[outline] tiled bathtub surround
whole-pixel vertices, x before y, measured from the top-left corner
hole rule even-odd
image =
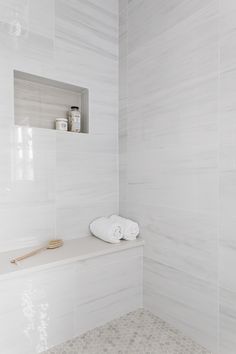
[[[82,237],[88,235],[88,225],[91,220],[100,215],[118,213],[118,139],[117,135],[118,113],[118,4],[116,0],[104,1],[26,0],[0,1],[0,148],[0,220],[1,224],[0,251],[33,245],[55,236],[66,238]],[[88,135],[77,135],[27,127],[14,127],[14,102],[13,69],[88,88],[90,92],[90,127]],[[22,26],[20,36],[14,36],[14,24],[18,20]]]

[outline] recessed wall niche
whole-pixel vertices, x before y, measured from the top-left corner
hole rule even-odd
[[[89,94],[88,89],[66,83],[53,80],[14,70],[14,109],[15,125],[52,129],[55,129],[55,120],[58,118],[67,118],[67,113],[71,106],[79,106],[81,114],[81,133],[89,133]]]

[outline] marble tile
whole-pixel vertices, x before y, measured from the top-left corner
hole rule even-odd
[[[76,280],[75,315],[75,331],[77,336],[89,329],[99,326],[117,317],[122,313],[126,313],[132,309],[136,309],[142,306],[142,248],[139,249],[126,251],[84,262],[78,264]]]
[[[0,104],[0,183],[0,218],[2,229],[0,240],[1,251],[9,249],[34,245],[58,235],[68,238],[78,237],[87,235],[89,222],[98,215],[118,213],[118,22],[118,4],[117,0],[89,1],[40,1],[36,0],[28,1],[11,0],[7,3],[0,0]],[[7,354],[32,354],[72,338],[76,333],[76,329],[88,329],[95,323],[99,324],[141,306],[142,299],[141,280],[141,268],[142,260],[140,255],[129,261],[127,256],[122,266],[122,256],[113,264],[108,262],[109,276],[101,279],[100,298],[91,299],[91,305],[79,303],[75,306],[79,289],[74,287],[76,278],[81,280],[86,272],[76,275],[77,267],[60,268],[54,272],[40,272],[32,278],[20,279],[13,284],[1,282],[0,306],[1,318],[0,352]],[[52,130],[14,127],[14,98],[13,69],[89,88],[89,105],[91,121],[91,134],[87,135],[60,134]],[[89,270],[90,282],[89,294],[95,294],[97,289],[91,290],[94,275],[98,286],[99,274],[95,266]],[[9,30],[17,29],[13,26],[16,19],[22,35],[18,37],[9,34]],[[119,280],[116,284],[112,275],[112,268]],[[82,293],[80,299],[86,303],[86,294]],[[80,313],[85,314],[84,325]],[[107,296],[102,295],[103,286]]]
[[[129,148],[128,161],[127,182],[129,186],[127,193],[128,199],[131,203],[135,203],[149,205],[155,207],[155,205],[197,211],[201,213],[214,213],[217,211],[218,199],[217,193],[218,189],[218,178],[216,166],[216,153],[214,149],[208,151],[198,148],[189,150],[184,148],[175,150],[163,149],[159,150],[151,149],[147,149],[143,146],[137,148],[137,152],[134,154],[134,148]],[[156,165],[154,161],[160,161]]]
[[[54,43],[54,0],[47,1],[47,0],[40,1],[34,0],[30,1],[26,0],[22,1],[18,0],[13,0],[6,3],[1,0],[0,7],[0,27],[1,49],[14,53],[16,61],[21,57],[28,58],[33,58],[35,59],[39,57],[43,61],[53,59]],[[43,27],[41,20],[42,16],[44,19]]]
[[[144,146],[160,150],[164,148],[177,148],[182,147],[189,150],[194,147],[209,148],[217,145],[217,120],[216,122],[217,109],[216,105],[217,101],[217,79],[215,75],[214,77],[204,80],[200,82],[192,81],[187,85],[185,85],[159,92],[156,87],[146,97],[142,96],[133,98],[128,107],[129,118],[127,124],[130,140],[133,144],[137,144],[142,140]],[[129,85],[129,92],[132,92],[136,85]]]
[[[209,354],[209,351],[200,346],[184,335],[157,317],[145,310],[139,309],[120,318],[112,321],[103,326],[90,331],[79,337],[73,339],[59,346],[53,348],[44,354],[60,354],[64,353],[73,354],[95,354],[105,352],[116,354],[121,353],[138,354],[151,353],[162,354],[166,353],[171,354]]]
[[[137,83],[142,81],[142,90],[151,94],[158,91],[164,92],[168,89],[174,89],[195,80],[198,82],[217,73],[218,62],[217,59],[217,42],[218,38],[217,27],[218,22],[217,17],[217,1],[211,1],[201,2],[201,11],[197,11],[189,17],[172,27],[168,30],[141,42],[142,36],[138,38],[132,39],[133,32],[137,37],[137,25],[130,14],[129,24],[128,46],[129,50],[128,65],[130,78],[128,85],[132,87],[132,91],[129,91],[132,98],[137,97],[139,92]],[[149,13],[148,5],[138,26],[140,29],[150,15],[151,17],[146,28],[145,35],[151,27],[158,27],[158,23],[153,16],[155,12]],[[159,3],[151,1],[152,5],[157,7],[156,11],[158,10]],[[135,51],[131,51],[134,44],[138,46]],[[165,14],[169,20],[165,23],[170,23],[169,14]],[[189,7],[184,4],[185,8]]]
[[[43,241],[54,236],[57,231],[66,238],[87,236],[89,221],[102,214],[118,213],[118,102],[117,98],[118,86],[118,1],[104,1],[98,4],[94,1],[66,1],[10,0],[7,4],[0,0],[0,36],[1,40],[0,77],[0,126],[3,138],[0,143],[2,147],[0,155],[1,166],[5,166],[0,178],[2,183],[1,192],[0,219],[2,223],[3,231],[0,241],[1,250],[30,246]],[[13,70],[17,70],[89,88],[89,108],[91,119],[91,134],[87,140],[81,135],[73,138],[68,136],[59,139],[55,132],[33,129],[34,164],[30,167],[26,160],[21,165],[17,159],[17,153],[21,153],[14,131],[14,99]],[[16,16],[21,26],[21,36],[17,37],[9,34],[15,20]],[[36,109],[33,103],[33,107],[28,107],[29,119],[40,108],[42,119],[42,106]],[[26,155],[31,153],[28,147],[24,145],[23,149]],[[42,89],[45,95],[53,94]],[[31,89],[32,98],[35,102],[34,95]],[[55,151],[58,147],[57,157]],[[68,156],[72,157],[70,163]],[[59,159],[59,154],[64,157]],[[96,165],[92,166],[96,159]],[[70,169],[67,174],[66,168]]]
[[[236,10],[235,3],[230,0],[225,1],[221,0],[219,1],[220,11],[220,42],[220,70],[225,73],[231,71],[231,74],[235,69],[235,52],[236,48],[235,45],[235,21],[234,21]],[[225,91],[221,89],[221,94],[224,95]]]
[[[186,334],[207,348],[215,352],[217,351],[217,288],[216,284],[201,280],[186,272],[179,271],[167,265],[159,263],[149,259],[144,259],[144,306],[151,311],[165,320],[178,328]]]
[[[221,118],[220,119],[221,128],[220,132],[221,154],[221,169],[228,170],[235,168],[234,161],[233,159],[231,164],[225,164],[225,160],[227,159],[227,155],[232,159],[234,158],[234,153],[233,148],[236,146],[235,132],[236,130],[234,118],[235,113],[236,109],[236,105],[234,100],[235,94],[235,90],[236,72],[234,69],[229,71],[221,72],[220,77],[221,91],[220,114]],[[230,151],[229,148],[233,149]]]
[[[117,162],[116,147],[114,146],[110,137],[102,136],[93,136],[85,134],[79,136],[75,134],[61,134],[60,131],[57,135],[56,185],[56,190],[57,234],[64,238],[69,238],[82,237],[89,234],[89,222],[99,216],[117,213],[118,209],[118,193]]]
[[[118,252],[112,254],[94,258],[77,263],[76,268],[76,280],[75,285],[76,289],[75,300],[77,306],[84,304],[88,304],[94,301],[95,302],[103,297],[115,296],[124,292],[130,288],[138,290],[137,285],[141,290],[142,282],[142,276],[141,278],[142,270],[141,268],[142,264],[142,246],[137,249],[123,250],[122,253]],[[111,288],[111,281],[114,283]],[[96,292],[93,291],[95,287]],[[121,257],[122,259],[122,265],[121,262]]]
[[[58,71],[65,67],[65,63],[67,63],[66,77],[72,82],[78,81],[78,85],[89,88],[90,101],[90,132],[98,134],[113,134],[115,141],[118,127],[117,121],[118,107],[118,8],[114,14],[114,2],[111,2],[104,11],[104,2],[96,3],[84,1],[71,1],[69,5],[66,1],[61,0],[56,2],[55,10],[56,14],[55,32],[56,44],[56,66]]]
[[[120,84],[126,93],[120,92],[120,188],[120,214],[139,221],[142,236],[145,240],[144,302],[148,309],[176,326],[213,351],[217,351],[217,262],[219,194],[218,136],[218,88],[219,15],[218,0],[200,1],[151,1],[147,2],[143,1],[132,1],[120,3],[121,22],[120,41],[122,48],[120,55]]]
[[[221,236],[220,238],[224,244],[224,242],[229,245],[235,246],[235,237],[234,228],[236,220],[234,210],[235,206],[236,184],[235,185],[236,170],[232,169],[234,170],[222,171],[220,175],[220,181],[221,213]],[[227,157],[232,156],[231,151]]]
[[[12,127],[14,120],[14,86],[13,77],[12,62],[12,58],[3,55],[0,59],[0,130],[8,128],[8,130]]]
[[[56,30],[57,46],[63,45],[63,50],[70,48],[73,50],[78,51],[82,50],[85,54],[87,50],[93,52],[95,56],[100,55],[115,59],[117,52],[117,47],[116,43],[117,35],[117,16],[115,12],[111,13],[109,11],[109,7],[106,11],[103,8],[86,1],[72,1],[68,4],[65,0],[60,0],[56,2]]]
[[[236,243],[235,234],[235,229],[236,221],[234,212],[235,202],[235,150],[236,145],[235,134],[235,124],[234,119],[236,107],[234,98],[235,96],[235,84],[236,80],[235,73],[236,63],[234,57],[234,39],[235,35],[234,30],[235,25],[233,21],[233,17],[235,13],[235,8],[231,2],[227,1],[221,4],[221,9],[222,13],[221,22],[221,38],[220,47],[221,53],[220,70],[220,126],[221,128],[220,135],[220,214],[221,218],[220,223],[220,251],[219,255],[220,285],[231,292],[235,292],[236,288],[236,283],[232,271],[235,266],[235,247]],[[224,329],[221,339],[227,341],[227,334]],[[226,306],[223,302],[222,307]]]
[[[236,293],[223,288],[220,288],[220,314],[219,318],[220,322],[219,341],[219,354],[232,354],[235,352],[236,342],[235,332],[236,322]]]
[[[78,264],[76,274],[76,279],[74,325],[75,335],[79,335],[90,329],[103,324],[112,319],[142,306],[142,249],[137,249],[117,253]]]
[[[72,338],[84,332],[142,306],[142,247],[122,251],[112,254],[95,257],[85,261],[73,262],[67,265],[62,265],[46,270],[34,271],[27,275],[16,277],[12,279],[2,280],[0,286],[0,314],[1,318],[0,325],[1,334],[0,343],[0,349],[2,353],[11,354],[29,354],[38,353]]]
[[[117,133],[118,125],[117,118],[118,110],[117,93],[118,71],[118,12],[117,3],[112,1],[106,7],[104,2],[71,1],[70,3],[61,0],[56,2],[55,7],[56,20],[55,24],[56,52],[56,67],[60,73],[63,68],[61,75],[75,84],[89,88],[89,112],[90,116],[89,131],[89,136],[79,136],[69,137],[61,134],[57,134],[57,179],[56,183],[57,193],[56,207],[57,211],[57,233],[66,238],[82,237],[88,234],[88,226],[92,219],[100,215],[107,215],[113,212],[118,212],[118,140]],[[67,63],[67,67],[65,71],[65,63]],[[67,158],[69,153],[71,159]]]
[[[0,241],[2,251],[9,249],[14,249],[38,244],[46,239],[54,237],[55,231],[55,188],[54,184],[55,178],[55,135],[53,131],[47,132],[27,127],[25,128],[20,127],[16,127],[7,132],[1,131],[6,136],[2,142],[4,146],[0,157],[2,163],[6,168],[3,174],[1,174],[1,193],[0,214],[3,236]]]
[[[219,269],[220,299],[219,336],[219,341],[220,353],[230,354],[235,352],[235,340],[236,332],[235,319],[236,299],[235,295],[236,289],[236,283],[233,269],[235,269],[236,262],[235,261],[236,251],[235,253],[236,239],[235,234],[236,220],[234,211],[235,207],[235,175],[236,171],[235,156],[236,141],[235,136],[235,113],[236,109],[235,100],[236,80],[235,41],[235,17],[236,11],[235,2],[226,0],[228,1],[220,1],[221,16],[220,21],[220,70],[219,74],[220,84],[220,103],[219,105],[220,115],[220,212]]]
[[[187,23],[191,25],[194,25],[191,20],[196,16],[209,19],[207,16],[212,14],[216,15],[218,9],[216,6],[217,4],[215,0],[194,0],[187,3],[183,0],[175,0],[170,3],[163,0],[157,2],[154,0],[149,1],[148,4],[141,0],[136,1],[129,1],[129,12],[130,22],[129,26],[130,32],[130,50],[133,51],[138,49],[145,43],[149,44],[154,39],[163,36],[163,33],[173,30],[173,31],[179,28],[182,24]],[[158,15],[158,22],[157,19],[157,13]]]
[[[126,166],[127,164],[127,102],[127,66],[128,60],[127,56],[128,52],[128,40],[127,36],[128,24],[128,0],[119,1],[119,124],[118,128],[119,138],[119,209],[124,211],[126,203],[127,193],[126,194],[127,172]]]
[[[131,203],[127,203],[128,210],[130,218],[138,218],[140,225],[142,237],[145,239],[145,256],[153,260],[170,266],[180,271],[189,273],[195,277],[207,281],[216,282],[218,277],[217,270],[217,244],[215,239],[215,235],[217,231],[217,217],[214,215],[191,211],[192,210],[174,208],[161,206],[145,205],[145,210],[140,210],[140,205],[136,205]]]
[[[65,340],[69,337],[64,334],[68,335],[69,321],[73,330],[73,319],[66,321],[61,319],[65,317],[73,310],[73,292],[68,292],[68,288],[72,288],[74,281],[72,265],[50,271],[36,272],[33,276],[20,277],[12,281],[2,281],[1,303],[2,305],[1,317],[4,324],[1,329],[2,337],[2,351],[8,353],[35,353],[44,350],[48,347],[48,341],[54,339],[56,334],[55,328],[58,328],[58,336],[61,335]],[[13,295],[3,298],[9,291]],[[64,332],[59,329],[64,328]]]

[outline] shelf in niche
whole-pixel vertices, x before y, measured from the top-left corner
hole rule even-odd
[[[69,84],[34,75],[27,73],[14,70],[14,109],[15,125],[49,129],[55,129],[55,122],[56,118],[67,118],[67,113],[71,106],[79,106],[81,114],[81,133],[89,134],[89,94],[88,89],[82,87]]]

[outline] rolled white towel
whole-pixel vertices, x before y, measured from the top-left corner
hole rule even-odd
[[[121,226],[117,223],[113,221],[109,218],[103,217],[101,217],[91,222],[90,226],[90,230],[93,235],[99,238],[104,241],[111,243],[119,243],[121,238],[122,238]]]
[[[139,224],[129,219],[127,219],[117,215],[112,215],[111,217],[110,215],[110,220],[115,223],[116,223],[121,226],[121,231],[123,235],[122,238],[126,240],[130,240],[131,241],[136,239],[139,234]]]

